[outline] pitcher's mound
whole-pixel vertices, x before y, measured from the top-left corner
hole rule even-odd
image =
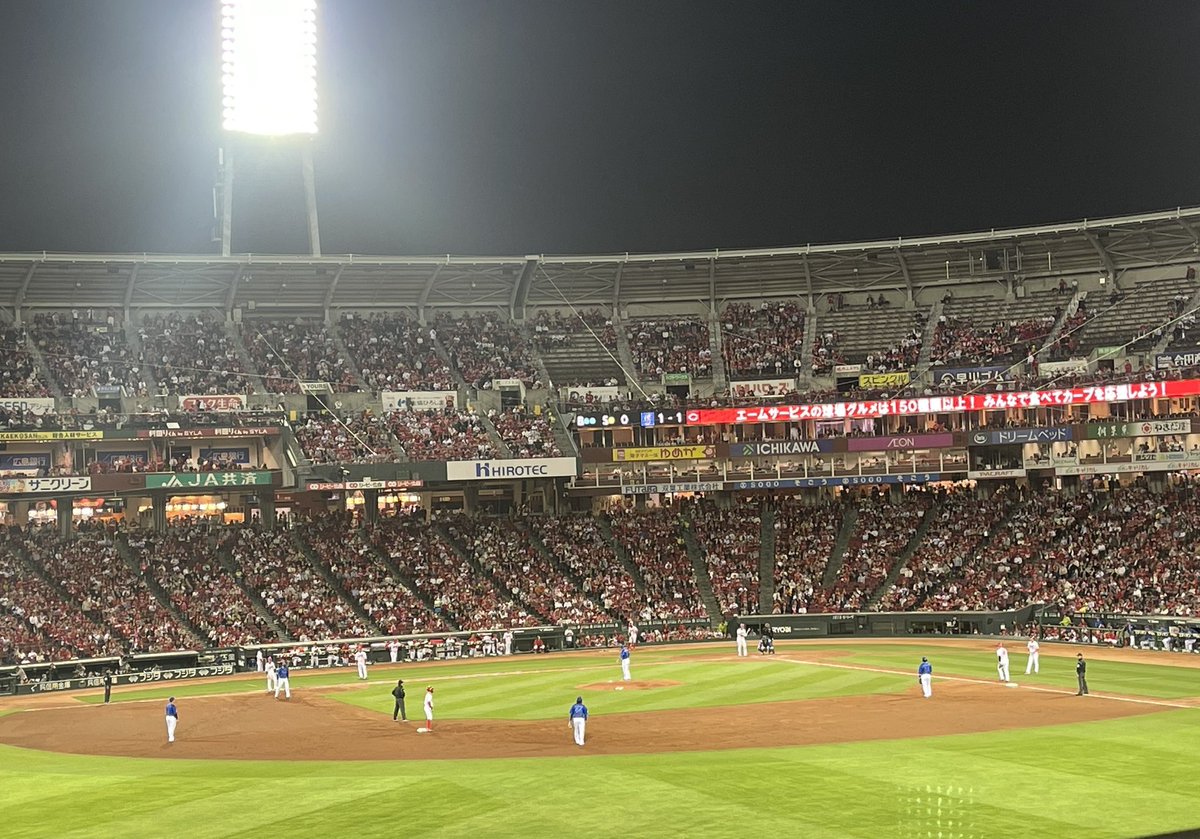
[[[577,686],[579,690],[601,691],[618,690],[643,690],[679,686],[680,682],[668,680],[633,680],[631,681],[617,681],[586,684]]]

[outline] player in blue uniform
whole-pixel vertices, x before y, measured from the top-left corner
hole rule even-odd
[[[622,670],[623,681],[631,681],[630,662],[631,655],[628,646],[623,644],[621,648],[619,658]]]
[[[168,742],[175,742],[175,732],[178,720],[178,712],[175,703],[175,697],[171,696],[165,709],[165,719],[168,736]]]
[[[932,666],[928,661],[927,657],[923,657],[918,669],[918,681],[921,686],[924,698],[929,698],[932,694],[931,684],[932,676]]]
[[[290,699],[291,694],[290,689],[290,685],[289,670],[286,663],[282,663],[277,667],[276,682],[274,697],[277,700],[281,689],[285,692],[285,699]]]
[[[569,713],[570,726],[572,728],[576,745],[581,747],[584,746],[586,722],[588,717],[588,710],[582,701],[582,697],[580,695],[571,707]]]

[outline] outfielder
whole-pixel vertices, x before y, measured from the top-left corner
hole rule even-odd
[[[175,742],[175,732],[178,720],[178,715],[177,708],[175,704],[175,697],[170,696],[165,711],[165,720],[168,737],[168,742]]]
[[[266,691],[270,693],[276,690],[277,670],[273,657],[268,656],[264,665],[264,670],[266,677]]]
[[[281,689],[285,692],[285,699],[291,699],[290,686],[289,671],[286,663],[282,663],[278,667],[276,671],[274,698],[278,700]]]
[[[570,725],[573,731],[575,745],[584,747],[586,723],[588,716],[588,710],[582,701],[582,697],[578,696],[575,703],[570,709],[569,714]]]
[[[996,651],[997,657],[997,666],[1000,681],[1007,683],[1010,681],[1009,672],[1009,654],[1002,642],[997,645]]]
[[[426,719],[426,727],[428,731],[432,732],[434,699],[433,694],[434,688],[429,685],[424,698],[424,711]]]
[[[355,654],[355,659],[357,666],[357,675],[360,680],[364,680],[368,678],[367,673],[367,651],[361,646]]]
[[[1039,672],[1039,651],[1040,647],[1038,641],[1031,637],[1027,644],[1028,654],[1028,658],[1027,667],[1025,672],[1028,676],[1032,671],[1035,674]]]
[[[748,656],[747,631],[744,623],[738,625],[739,626],[736,632],[736,641],[737,655],[740,657]]]
[[[921,687],[924,698],[930,698],[932,694],[931,682],[932,678],[932,666],[928,661],[927,657],[923,657],[918,669],[918,681]]]
[[[631,681],[630,663],[630,651],[628,645],[622,645],[619,656],[622,672],[623,681]]]

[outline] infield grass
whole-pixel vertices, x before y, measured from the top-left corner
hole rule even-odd
[[[342,762],[186,761],[73,756],[0,747],[0,807],[4,837],[187,837],[227,839],[277,833],[291,837],[540,837],[706,837],[715,835],[857,837],[1126,837],[1200,826],[1191,780],[1200,746],[1200,710],[1168,711],[1107,721],[968,735],[880,741],[772,749],[484,761]],[[839,649],[835,662],[904,672],[904,676],[768,661],[702,661],[717,649],[646,649],[636,654],[635,678],[679,681],[678,688],[606,693],[594,700],[610,712],[741,704],[771,696],[788,699],[911,688],[914,655],[929,654],[939,673],[986,679],[995,675],[990,654],[930,644],[779,645],[798,658],[807,650]],[[485,716],[528,719],[564,714],[579,685],[615,678],[615,663],[607,651],[595,657],[525,657],[433,667],[374,668],[370,685],[331,696],[388,712],[393,672],[402,674],[417,701],[426,681],[439,687],[439,719]],[[1095,689],[1153,697],[1196,696],[1199,671],[1154,664],[1093,661]],[[1041,681],[1073,690],[1073,656],[1043,654]],[[169,690],[187,696],[230,691],[238,682],[121,691],[125,700]],[[343,670],[293,678],[297,690],[355,682],[353,673]],[[1024,653],[1012,657],[1023,671]],[[257,679],[243,689],[261,689]]]

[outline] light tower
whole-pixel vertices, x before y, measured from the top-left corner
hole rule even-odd
[[[222,256],[231,255],[235,150],[237,145],[267,136],[294,143],[299,152],[304,188],[310,249],[313,256],[320,256],[320,245],[311,141],[317,132],[316,39],[317,0],[221,0],[222,89],[223,127],[226,134],[220,153],[221,170],[218,202]]]

